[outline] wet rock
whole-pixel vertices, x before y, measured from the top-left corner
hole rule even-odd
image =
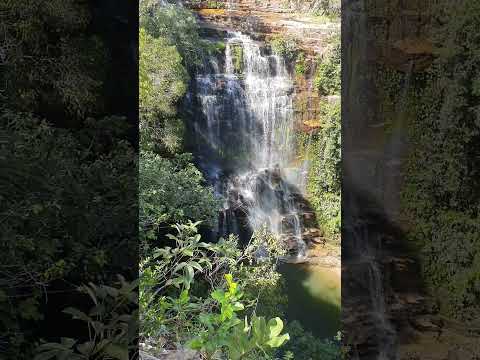
[[[440,330],[440,326],[431,319],[427,317],[418,317],[411,322],[413,327],[417,330],[422,331],[438,331]]]
[[[325,245],[326,243],[326,238],[322,237],[314,237],[309,240],[315,244],[320,244]]]

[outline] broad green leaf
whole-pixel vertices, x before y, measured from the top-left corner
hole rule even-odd
[[[240,311],[244,309],[245,308],[243,304],[239,302],[235,302],[233,305],[233,310],[236,311]]]
[[[185,255],[191,257],[194,255],[193,252],[193,250],[186,248],[184,250],[183,248],[181,252]]]
[[[272,337],[277,336],[282,332],[283,328],[283,321],[278,317],[269,320],[268,325],[270,332],[270,334]]]
[[[186,262],[181,262],[183,263],[180,263],[175,267],[173,272],[176,273],[180,270],[184,268],[187,264]]]
[[[266,344],[273,348],[277,348],[283,345],[284,342],[289,340],[290,339],[289,334],[283,334],[285,335],[278,336],[271,339]]]
[[[91,322],[94,320],[81,311],[72,307],[69,307],[65,309],[64,308],[63,312],[72,316],[73,318],[74,319],[78,319],[87,322]]]
[[[54,359],[60,351],[58,350],[49,350],[35,355],[34,360],[45,360]]]
[[[76,342],[77,341],[71,338],[67,338],[63,337],[61,339],[61,344],[69,348],[73,347],[73,346]]]
[[[95,342],[91,341],[87,341],[87,342],[77,345],[77,348],[80,353],[84,355],[88,355],[92,353],[95,347]]]
[[[191,261],[190,260],[189,265],[192,267],[196,269],[201,272],[202,270],[203,272],[203,270],[202,266],[197,262],[195,261]]]
[[[188,347],[193,350],[198,350],[202,349],[203,345],[203,341],[199,338],[194,338],[194,339],[190,341],[187,343],[187,347]]]
[[[188,265],[186,266],[185,277],[186,281],[185,282],[186,288],[189,289],[194,277],[194,270],[192,266]]]
[[[183,290],[180,295],[179,299],[180,303],[183,303],[184,304],[188,302],[190,298],[188,295],[188,290]]]
[[[211,297],[215,300],[220,303],[223,303],[225,300],[225,294],[223,290],[217,289],[218,290],[214,290],[211,294]]]

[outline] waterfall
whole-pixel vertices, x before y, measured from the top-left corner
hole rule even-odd
[[[196,96],[201,111],[198,115],[194,127],[196,146],[195,151],[201,168],[224,201],[224,208],[220,220],[220,235],[239,231],[239,222],[246,221],[252,231],[265,226],[274,234],[286,242],[294,243],[298,256],[304,257],[305,245],[302,239],[302,224],[297,202],[299,192],[298,185],[290,180],[298,178],[298,169],[291,166],[295,153],[293,134],[293,84],[284,60],[278,56],[271,54],[248,36],[237,32],[228,32],[223,59],[210,59],[203,72],[195,76]]]
[[[384,269],[381,260],[385,255],[382,246],[384,235],[373,222],[358,218],[359,213],[355,213],[352,217],[348,217],[344,223],[348,249],[345,253],[346,257],[342,258],[342,263],[346,268],[344,277],[348,279],[360,277],[359,282],[366,285],[361,292],[357,289],[355,294],[350,293],[350,301],[355,301],[355,297],[367,297],[361,302],[369,304],[362,314],[361,322],[350,326],[363,326],[370,325],[361,329],[368,332],[376,349],[375,360],[398,360],[397,349],[397,335],[396,330],[389,317],[389,311],[387,305],[387,293],[385,287]],[[346,288],[342,292],[347,295],[350,289]],[[357,208],[350,203],[350,209]]]

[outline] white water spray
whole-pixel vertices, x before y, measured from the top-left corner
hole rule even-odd
[[[253,231],[265,226],[273,233],[287,241],[296,243],[298,257],[305,257],[305,245],[302,239],[302,222],[296,199],[299,192],[297,185],[287,182],[285,178],[301,178],[290,175],[299,170],[291,167],[295,152],[293,133],[293,84],[284,61],[281,57],[264,52],[259,44],[246,35],[235,32],[230,32],[226,41],[224,64],[220,68],[216,62],[196,78],[197,96],[203,115],[204,120],[197,123],[195,129],[197,137],[203,139],[204,159],[202,167],[225,200],[225,211],[242,211]],[[237,228],[238,224],[231,225],[228,230],[223,220],[223,228],[219,232],[223,235]],[[229,175],[221,179],[219,174],[227,168]]]

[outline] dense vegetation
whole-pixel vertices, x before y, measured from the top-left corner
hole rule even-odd
[[[479,169],[480,130],[478,102],[480,98],[480,63],[478,33],[480,6],[477,1],[466,0],[456,4],[442,3],[435,13],[441,20],[435,32],[436,59],[426,73],[417,76],[409,93],[414,116],[410,116],[409,133],[412,143],[412,150],[409,156],[405,188],[403,192],[404,208],[412,226],[410,236],[412,243],[419,251],[424,274],[431,291],[436,295],[443,313],[465,320],[477,320],[480,313],[480,275],[479,202],[480,196]]]
[[[338,239],[340,234],[341,216],[340,206],[341,200],[341,121],[339,104],[333,104],[323,103],[324,112],[321,119],[322,123],[321,130],[314,134],[310,135],[310,143],[307,147],[307,152],[306,156],[310,158],[311,164],[308,176],[307,190],[311,204],[315,211],[319,225],[326,235],[333,239]]]
[[[266,295],[275,290],[279,277],[269,263],[270,275],[265,267],[247,271],[243,268],[252,260],[252,251],[240,250],[234,237],[215,244],[203,243],[197,231],[198,221],[214,226],[220,205],[204,182],[203,177],[191,162],[190,154],[182,154],[181,125],[171,132],[165,131],[172,122],[180,123],[175,108],[186,89],[188,78],[187,69],[191,74],[200,63],[204,43],[198,39],[196,24],[189,12],[176,6],[157,7],[154,3],[143,2],[141,8],[140,52],[141,155],[140,160],[140,231],[142,242],[142,257],[140,279],[141,332],[145,348],[152,352],[168,349],[180,349],[187,347],[201,351],[208,359],[225,352],[232,360],[249,357],[258,358],[264,351],[271,352],[289,338],[287,334],[281,335],[283,324],[281,320],[273,317],[267,322],[253,310],[264,287]],[[177,235],[166,234],[162,230],[176,223]],[[240,320],[240,314],[248,314],[248,320]],[[167,146],[174,142],[178,146]],[[151,134],[161,134],[157,138]]]
[[[140,143],[136,142],[136,67],[132,51],[138,44],[122,37],[136,21],[124,14],[136,14],[131,7],[106,2],[48,1],[31,0],[27,2],[7,1],[0,4],[2,39],[0,44],[1,78],[0,136],[1,156],[1,228],[2,238],[0,344],[4,359],[127,359],[136,348],[138,315],[142,321],[140,334],[146,348],[153,343],[156,349],[194,348],[211,358],[221,353],[233,359],[268,359],[275,357],[306,359],[338,359],[338,342],[315,339],[296,323],[283,324],[285,301],[282,278],[275,270],[275,258],[282,253],[269,233],[257,232],[246,249],[239,247],[235,236],[212,244],[203,242],[196,227],[215,225],[219,204],[183,147],[185,121],[176,109],[185,95],[189,79],[208,54],[219,50],[220,46],[209,47],[199,38],[197,22],[189,11],[177,6],[160,7],[160,1],[141,1],[139,85],[140,119]],[[254,254],[261,244],[268,246],[270,256],[264,263],[256,264]],[[141,245],[140,286],[137,281],[139,232]]]
[[[135,329],[128,336],[122,329],[135,318],[135,283],[137,263],[136,194],[135,118],[125,116],[135,112],[135,91],[124,91],[126,83],[131,84],[136,64],[128,60],[130,41],[118,46],[114,41],[108,27],[117,24],[116,15],[122,20],[128,18],[126,8],[119,7],[117,15],[105,11],[105,3],[95,5],[76,1],[33,1],[5,1],[0,4],[2,39],[0,43],[1,65],[0,119],[1,147],[1,250],[4,257],[0,266],[0,335],[0,357],[7,359],[32,359],[39,350],[38,359],[48,359],[59,355],[70,358],[107,358],[124,359],[128,354],[128,346],[134,343]],[[94,337],[89,337],[88,326],[71,319],[61,311],[69,305],[87,309],[92,305],[85,286],[79,294],[77,287],[89,282],[105,284],[112,298],[121,302],[116,315],[124,315],[120,320],[106,308],[89,315],[100,323],[109,324]],[[36,348],[44,341],[61,341],[63,348],[56,343]],[[111,289],[120,278],[121,295]],[[127,301],[119,298],[128,293],[131,298]],[[123,25],[118,27],[118,31],[129,31]],[[112,105],[119,100],[122,105]],[[126,64],[116,58],[123,58]]]
[[[336,36],[331,39],[329,48],[325,55],[317,60],[315,65],[314,82],[315,89],[323,99],[320,106],[321,112],[318,119],[311,120],[307,125],[315,127],[306,133],[299,132],[297,138],[299,150],[302,159],[309,161],[310,165],[307,180],[307,190],[308,198],[315,212],[319,227],[330,240],[338,240],[340,235],[341,215],[340,207],[341,199],[341,117],[339,95],[340,97],[340,71],[341,67],[340,48],[340,39]],[[296,72],[298,76],[305,76],[305,62],[301,52],[296,61]]]
[[[199,226],[215,227],[220,204],[192,162],[192,156],[184,151],[182,140],[187,120],[177,111],[190,79],[202,64],[206,55],[223,50],[220,44],[210,45],[199,38],[198,27],[192,14],[187,10],[174,5],[159,7],[157,2],[143,1],[141,5],[140,32],[140,108],[141,134],[140,175],[140,233],[142,244],[140,272],[140,293],[141,343],[144,350],[153,354],[166,350],[194,349],[207,358],[250,359],[338,359],[338,340],[317,340],[296,322],[286,324],[283,320],[287,302],[282,276],[276,271],[276,258],[284,253],[273,236],[266,231],[256,232],[247,246],[241,246],[235,236],[206,243],[199,233]],[[256,253],[266,247],[269,255],[261,263],[257,261]],[[295,334],[294,338],[289,335],[290,330]]]

